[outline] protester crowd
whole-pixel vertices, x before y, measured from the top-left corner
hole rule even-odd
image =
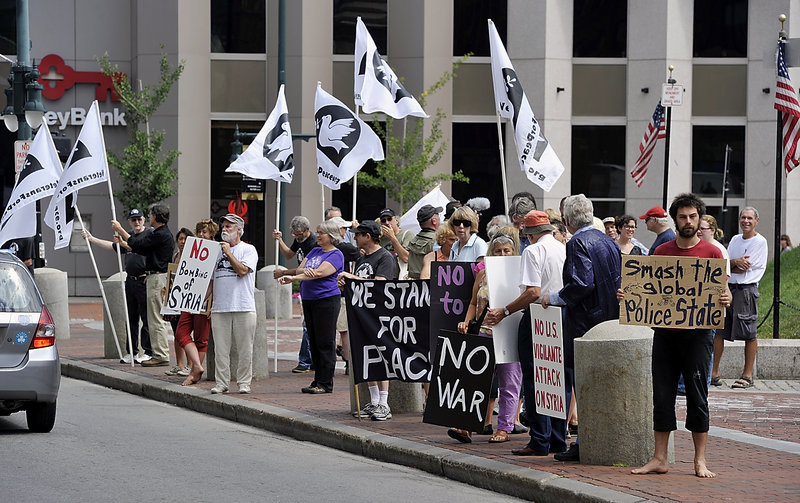
[[[521,192],[512,198],[508,213],[488,218],[489,202],[475,197],[464,204],[453,200],[443,208],[425,204],[415,211],[420,230],[416,234],[401,228],[396,210],[388,207],[364,222],[343,220],[339,207],[327,208],[324,221],[313,227],[307,217],[295,216],[289,224],[293,242],[287,245],[279,228],[272,233],[284,258],[298,260],[294,268],[275,267],[274,277],[280,284],[299,283],[303,320],[303,336],[294,373],[314,373],[310,384],[299,389],[306,394],[332,393],[337,356],[352,361],[343,291],[348,281],[431,280],[433,264],[450,261],[473,263],[476,275],[472,298],[457,331],[466,333],[471,322],[477,321],[481,337],[492,337],[492,327],[517,311],[523,312],[517,329],[519,362],[497,364],[484,429],[474,432],[450,427],[448,435],[461,442],[473,442],[473,433],[486,434],[490,443],[506,443],[512,434],[529,433],[529,441],[511,451],[517,456],[548,456],[561,461],[580,460],[579,439],[568,446],[566,441],[578,431],[574,389],[574,341],[602,322],[619,318],[620,303],[626,296],[620,287],[622,263],[626,255],[687,256],[728,259],[728,290],[718,298],[727,311],[724,330],[655,328],[653,347],[654,460],[632,473],[662,473],[667,470],[666,451],[670,433],[676,429],[675,402],[678,392],[687,396],[687,421],[695,446],[695,473],[701,477],[715,476],[706,466],[705,450],[708,428],[708,385],[722,386],[718,371],[726,340],[745,340],[745,359],[741,376],[731,387],[751,388],[757,345],[756,330],[758,285],[767,262],[767,242],[756,230],[760,218],[756,208],[746,207],[739,214],[741,233],[732,238],[727,249],[720,242],[723,233],[700,199],[692,194],[678,194],[668,211],[656,205],[641,216],[623,215],[597,218],[591,201],[582,194],[565,197],[557,209],[538,210],[533,195]],[[241,240],[245,222],[240,216],[229,214],[218,220],[202,219],[193,232],[183,227],[174,237],[168,227],[169,209],[160,203],[148,208],[149,227],[144,226],[145,212],[132,208],[128,214],[129,230],[113,220],[114,241],[100,240],[84,230],[83,237],[100,247],[125,253],[127,306],[133,339],[122,362],[153,366],[169,366],[168,330],[172,322],[177,365],[165,373],[185,377],[182,385],[193,385],[202,378],[210,337],[214,343],[214,393],[227,393],[234,380],[239,393],[250,393],[256,315],[254,295],[257,249]],[[566,420],[536,413],[530,304],[562,307],[566,406],[570,411]],[[178,262],[189,236],[219,242],[220,251],[203,314],[161,315],[169,264]],[[519,296],[505,306],[490,308],[484,256],[520,256]],[[353,416],[380,421],[390,420],[389,381],[368,381],[369,402]],[[649,248],[635,237],[640,219],[656,239]],[[498,402],[497,430],[492,429],[492,407]],[[792,246],[788,236],[783,236],[784,251]],[[234,346],[239,361],[230,361]],[[482,224],[489,242],[479,234]]]

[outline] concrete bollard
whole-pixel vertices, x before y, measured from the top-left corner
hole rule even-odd
[[[56,339],[61,340],[70,339],[70,322],[68,298],[68,278],[66,272],[51,268],[37,268],[34,273],[34,279],[38,287],[42,297],[52,317],[56,327]]]
[[[267,349],[267,325],[265,315],[265,291],[256,288],[255,293],[256,314],[257,318],[253,349],[252,367],[253,375],[253,380],[265,379],[269,377]],[[231,381],[237,380],[238,370],[237,366],[238,360],[238,349],[234,341],[231,348],[230,359]],[[207,355],[213,356],[210,350]],[[213,378],[213,376],[209,371],[209,377]]]
[[[125,315],[123,291],[126,274],[119,272],[102,281],[103,286],[116,333],[120,348],[123,354],[126,354],[127,330]],[[103,306],[104,338],[104,358],[109,358],[118,359],[119,355],[117,347],[115,343],[108,314]]]
[[[266,318],[271,319],[275,319],[276,307],[275,302],[277,293],[277,315],[278,319],[291,319],[292,315],[292,284],[280,285],[273,276],[276,265],[269,265],[257,271],[256,278],[256,287],[265,292],[266,296],[265,304],[266,310]],[[286,267],[278,266],[279,270],[286,270]]]
[[[617,319],[598,324],[581,338],[575,340],[575,385],[580,423],[580,460],[583,464],[640,466],[648,462],[654,454],[652,379],[652,346],[653,332],[649,327],[626,325],[620,325]],[[668,460],[674,462],[674,449],[671,435],[668,451]]]
[[[396,380],[391,380],[389,386],[388,405],[393,413],[413,413],[422,412],[424,400],[422,387],[420,383],[409,383]]]

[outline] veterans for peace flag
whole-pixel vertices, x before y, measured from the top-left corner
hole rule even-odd
[[[550,144],[542,133],[540,123],[536,120],[521,84],[493,22],[488,19],[491,56],[491,66],[497,113],[502,117],[510,119],[514,130],[514,137],[521,169],[526,175],[528,179],[548,192],[564,171],[563,165]]]
[[[65,247],[69,244],[73,226],[78,190],[82,188],[106,181],[108,176],[108,167],[102,129],[97,101],[95,100],[92,104],[67,162],[45,216],[45,223],[54,230],[55,236],[54,248],[59,249]]]
[[[284,91],[284,85],[281,84],[275,106],[264,125],[248,148],[227,168],[225,172],[237,172],[256,179],[269,179],[287,183],[292,183],[294,170],[292,136]]]
[[[57,186],[62,169],[49,129],[44,125],[37,132],[16,183],[3,212],[0,222],[0,245],[12,239],[34,236],[36,231],[35,201],[53,194]]]
[[[356,105],[360,105],[365,113],[383,112],[396,119],[401,119],[409,115],[424,118],[429,117],[418,102],[403,86],[392,69],[381,57],[374,42],[362,20],[357,17],[354,63],[354,95]]]
[[[421,228],[416,218],[418,210],[424,205],[429,204],[435,208],[440,207],[445,208],[450,200],[441,190],[439,185],[425,195],[410,208],[400,219],[399,225],[402,229],[411,231],[415,234],[419,232]]]
[[[339,189],[341,184],[353,177],[370,158],[379,161],[385,159],[381,140],[372,129],[341,102],[323,90],[318,82],[315,100],[315,122],[317,145],[317,169],[320,183],[332,189]]]

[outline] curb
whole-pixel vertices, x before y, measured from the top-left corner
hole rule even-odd
[[[90,382],[136,395],[276,433],[302,441],[308,441],[339,450],[381,461],[411,467],[494,492],[538,502],[566,502],[587,503],[604,502],[637,503],[650,501],[639,497],[544,472],[373,432],[270,405],[257,403],[227,395],[211,395],[205,390],[189,388],[80,361],[61,358],[61,372],[64,376]]]

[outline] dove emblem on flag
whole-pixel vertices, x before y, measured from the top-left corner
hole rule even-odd
[[[341,149],[350,147],[342,140],[356,130],[349,126],[353,123],[354,119],[350,118],[344,118],[331,122],[331,115],[324,115],[321,120],[321,124],[317,124],[319,144],[323,147],[332,147],[339,153]]]
[[[293,150],[291,134],[288,118],[288,114],[284,114],[279,117],[278,122],[273,129],[268,132],[264,143],[263,152],[263,156],[274,164],[281,173],[293,168]]]

